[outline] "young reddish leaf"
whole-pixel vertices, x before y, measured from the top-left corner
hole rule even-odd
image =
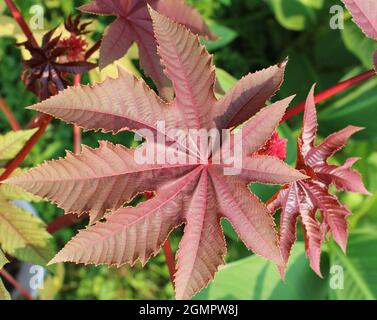
[[[357,158],[350,158],[341,166],[332,165],[324,164],[316,165],[315,171],[319,179],[325,182],[326,185],[334,184],[339,191],[344,191],[357,192],[368,195],[372,195],[365,187],[362,181],[361,174],[351,168],[354,163],[359,159]]]
[[[95,0],[90,4],[79,7],[82,11],[96,14],[111,15],[115,15],[117,18],[105,31],[100,50],[100,68],[103,68],[109,64],[125,55],[133,42],[137,43],[139,49],[140,63],[146,74],[152,77],[159,89],[161,95],[171,101],[173,94],[171,87],[171,82],[164,75],[156,49],[156,42],[154,37],[151,19],[147,9],[149,4],[158,11],[177,22],[182,24],[189,28],[194,33],[210,38],[214,38],[207,26],[196,10],[188,6],[181,0],[121,0],[117,1],[105,0]]]
[[[279,243],[282,256],[284,261],[288,261],[290,254],[291,249],[293,245],[296,240],[296,226],[298,215],[299,215],[298,200],[297,198],[298,194],[297,186],[292,184],[292,187],[283,189],[279,192],[275,201],[268,204],[268,208],[273,212],[274,212],[280,207],[283,202],[287,204],[282,208],[280,219],[279,232]],[[280,272],[284,278],[284,268],[280,268]]]
[[[282,212],[280,220],[279,239],[282,254],[285,264],[288,261],[291,249],[296,237],[296,220],[301,217],[306,247],[306,252],[313,270],[321,277],[320,264],[321,245],[326,231],[332,233],[336,241],[345,252],[348,233],[346,217],[351,213],[344,206],[340,204],[336,196],[329,193],[329,185],[334,184],[338,189],[369,194],[362,181],[360,174],[350,168],[356,162],[357,158],[349,158],[343,166],[327,165],[327,159],[343,147],[352,134],[361,130],[361,128],[350,126],[326,138],[323,142],[316,146],[314,144],[317,128],[317,119],[314,101],[314,86],[309,94],[306,104],[302,131],[298,141],[298,156],[296,169],[306,173],[311,179],[293,182],[279,191],[268,203],[268,208],[272,213],[282,207]],[[319,210],[321,214],[320,221],[316,215]],[[280,272],[284,273],[284,268],[280,268]]]
[[[315,85],[313,85],[309,94],[306,101],[306,108],[305,110],[303,124],[301,136],[302,141],[302,145],[301,149],[304,156],[306,156],[308,152],[312,149],[314,145],[314,141],[317,133],[317,126],[318,128],[315,106],[314,95]]]
[[[68,86],[67,73],[82,73],[94,68],[95,64],[84,61],[59,62],[62,56],[66,57],[70,48],[63,47],[59,46],[60,39],[60,35],[54,38],[51,38],[56,30],[56,28],[46,33],[43,37],[41,47],[36,46],[33,42],[27,41],[21,44],[30,52],[31,56],[29,60],[23,62],[24,67],[22,77],[27,89],[37,95],[42,100],[47,98],[58,91],[62,90]]]
[[[330,194],[326,189],[315,183],[308,181],[307,184],[310,188],[307,188],[309,195],[312,201],[322,213],[324,219],[324,223],[329,226],[330,230],[333,235],[335,240],[340,246],[345,253],[346,249],[346,245],[348,236],[348,224],[346,219],[350,212],[345,207],[341,205],[336,197]]]
[[[377,5],[375,0],[343,0],[346,6],[351,13],[354,20],[357,24],[367,36],[373,39],[377,40]]]
[[[7,183],[16,184],[57,202],[67,210],[81,213],[89,211],[93,221],[103,216],[106,210],[113,210],[104,216],[104,220],[80,232],[51,262],[70,261],[78,263],[113,264],[133,263],[138,259],[145,263],[151,255],[156,254],[171,231],[181,223],[187,224],[178,254],[178,268],[175,280],[177,298],[188,298],[201,289],[212,279],[225,254],[225,244],[220,225],[220,218],[226,218],[231,222],[249,249],[282,265],[273,220],[265,205],[249,191],[247,185],[251,180],[263,183],[287,183],[308,177],[275,158],[254,154],[271,138],[292,97],[266,107],[245,124],[244,129],[233,134],[233,138],[242,138],[243,163],[239,168],[240,176],[228,176],[223,171],[230,164],[226,161],[215,163],[211,154],[205,156],[197,152],[199,141],[178,152],[189,154],[184,163],[175,165],[137,164],[133,156],[136,151],[104,143],[96,150],[85,148],[80,156],[69,155],[66,159],[46,163],[23,176],[10,179]],[[172,128],[174,124],[192,138],[187,129],[217,129],[211,111],[218,104],[213,92],[215,82],[211,57],[199,43],[199,39],[184,28],[150,9],[159,46],[159,53],[176,90],[176,99],[169,104],[163,103],[145,84],[121,72],[118,79],[109,80],[97,86],[69,88],[62,93],[33,107],[89,129],[104,129],[115,133],[125,128],[150,130],[161,133],[157,125],[158,120],[166,121],[166,127]],[[155,190],[155,197],[135,207],[120,208],[135,193]],[[222,141],[216,152],[225,153],[227,145]],[[154,144],[147,138],[140,148],[150,148]],[[165,147],[170,151],[177,147],[167,142]],[[178,138],[174,144],[183,142]]]
[[[362,128],[353,126],[349,126],[341,130],[328,136],[323,142],[316,146],[312,148],[307,154],[305,158],[306,162],[310,165],[313,165],[325,162],[329,158],[344,147],[346,143],[352,135],[364,129]]]

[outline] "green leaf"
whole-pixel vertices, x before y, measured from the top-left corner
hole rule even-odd
[[[322,8],[324,1],[322,0],[288,0],[290,1],[282,0],[265,0],[270,7],[279,23],[287,29],[297,31],[301,31],[307,29],[311,27],[316,23],[317,19],[317,11]]]
[[[51,237],[46,230],[43,221],[20,208],[8,203],[3,199],[0,199],[0,243],[3,250],[23,261],[44,265],[53,257],[53,251],[51,245],[48,241]]]
[[[7,16],[0,16],[0,25],[2,26],[0,29],[0,37],[11,37],[15,38],[20,35],[22,34],[22,32],[16,21],[12,18]],[[0,7],[0,14],[2,10]]]
[[[220,68],[216,68],[216,72],[217,80],[219,81],[220,85],[225,92],[232,88],[236,83],[238,80],[234,77],[224,70]]]
[[[342,95],[337,97],[324,105],[319,107],[320,112],[318,116],[320,133],[324,136],[326,136],[349,125],[365,127],[366,129],[357,134],[352,138],[372,139],[376,139],[377,123],[375,119],[377,118],[377,97],[376,92],[377,80],[376,78],[370,79],[363,84],[347,91]],[[344,78],[348,78],[363,70],[358,69],[350,75],[348,75]]]
[[[231,239],[235,241],[239,241],[239,237],[235,230],[234,230],[232,226],[228,220],[222,219],[221,222],[222,228],[224,232],[225,235]]]
[[[207,41],[203,39],[202,42],[206,47],[208,51],[212,52],[217,50],[230,44],[237,36],[237,32],[227,27],[213,23],[210,26],[211,31],[219,38],[215,41]]]
[[[296,50],[290,49],[283,54],[289,57],[289,62],[286,69],[285,76],[285,80],[282,85],[276,96],[276,99],[282,99],[288,96],[292,95],[296,95],[295,100],[291,104],[292,106],[300,102],[305,100],[310,89],[314,82],[320,85],[322,81],[319,77],[314,65],[313,61],[311,61],[306,53],[301,53]]]
[[[214,282],[201,292],[195,296],[195,299],[251,299],[255,300],[274,299],[325,299],[328,286],[327,281],[316,276],[313,271],[309,268],[303,243],[297,243],[292,252],[286,276],[285,284],[281,279],[274,264],[258,256],[254,256],[231,263],[220,269],[215,278]]]
[[[8,133],[4,135],[0,135],[0,160],[7,160],[11,159],[17,155],[24,145],[38,129],[32,129],[30,130],[25,130],[13,131]]]
[[[346,21],[344,27],[341,32],[342,38],[345,45],[348,50],[352,53],[362,62],[365,67],[369,68],[373,68],[373,54],[377,47],[377,44],[375,40],[366,37],[365,35],[353,21]]]
[[[13,251],[12,255],[18,259],[27,262],[35,264],[42,266],[46,266],[49,261],[51,261],[55,254],[53,247],[50,241],[46,241],[48,242],[42,246],[34,245],[30,244],[22,248],[18,248]],[[51,270],[52,270],[56,267],[52,265]]]
[[[338,246],[332,243],[330,256],[331,262],[331,266],[339,266],[343,268],[344,272],[344,288],[330,290],[330,296],[332,299],[353,300],[372,300],[377,299],[377,255],[375,254],[377,245],[377,235],[374,230],[371,232],[355,232],[350,235],[346,255],[342,252]],[[331,277],[342,276],[339,274],[334,274],[330,276],[330,285],[331,283]]]
[[[4,286],[4,285],[1,279],[0,280],[0,300],[10,300],[10,296],[8,292]],[[0,268],[1,270],[4,266],[4,265],[8,263],[8,261],[1,250],[0,251]]]

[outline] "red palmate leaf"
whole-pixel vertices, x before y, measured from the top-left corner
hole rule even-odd
[[[178,264],[175,280],[177,298],[188,298],[208,284],[223,261],[226,249],[219,219],[225,218],[230,221],[248,248],[280,265],[282,264],[272,217],[265,206],[247,187],[249,182],[284,184],[308,177],[278,159],[256,153],[270,138],[280,121],[292,97],[262,108],[266,101],[280,86],[283,71],[277,67],[264,70],[248,79],[260,79],[254,84],[242,79],[242,83],[218,102],[214,94],[215,78],[211,57],[195,36],[182,26],[150,9],[159,52],[166,73],[172,81],[176,92],[176,99],[169,104],[164,102],[143,82],[120,70],[119,79],[110,79],[94,87],[84,86],[71,88],[31,108],[52,115],[90,130],[102,130],[116,133],[123,130],[136,130],[147,139],[139,148],[130,150],[118,145],[102,142],[98,149],[85,148],[79,156],[70,154],[64,159],[47,162],[23,175],[6,181],[56,202],[68,212],[83,213],[88,211],[94,224],[82,231],[59,252],[52,262],[70,261],[84,263],[118,265],[140,261],[145,264],[150,256],[156,254],[172,230],[181,224],[185,224],[184,233],[177,256]],[[213,121],[223,115],[213,110],[221,105],[225,112],[230,108],[242,111],[243,116],[232,124],[237,125],[254,115],[240,130],[232,132],[228,142],[225,138],[211,153],[204,153],[189,130],[215,130],[227,128],[228,124],[221,126]],[[149,135],[146,129],[155,134],[160,133],[167,141],[157,143],[157,148],[165,147],[169,153],[184,157],[183,163],[169,164],[159,161],[154,153],[152,164],[138,164],[135,154],[147,154],[154,146],[154,137]],[[155,190],[155,196],[135,207],[123,207],[136,193]],[[230,163],[234,151],[240,151],[241,163]],[[226,170],[237,168],[239,175],[228,175]],[[174,134],[174,127],[183,130],[183,136]],[[189,138],[192,143],[185,146],[182,137]],[[223,156],[219,162],[214,161],[219,154]],[[242,104],[240,96],[248,97]],[[167,130],[161,130],[161,121]],[[248,111],[250,104],[256,107]]]
[[[311,178],[294,182],[286,186],[275,195],[268,203],[268,208],[272,213],[282,207],[279,232],[279,238],[282,255],[286,264],[288,260],[291,249],[296,239],[296,224],[300,217],[305,237],[306,250],[312,269],[320,276],[320,264],[321,244],[327,230],[333,235],[335,240],[345,252],[348,234],[346,217],[350,214],[347,208],[340,204],[336,196],[329,193],[329,187],[332,183],[340,190],[369,194],[362,181],[360,174],[350,168],[358,158],[350,158],[341,166],[327,164],[327,159],[343,147],[351,135],[361,130],[361,128],[350,126],[327,137],[323,142],[316,146],[314,142],[317,132],[317,119],[314,101],[314,85],[306,101],[302,132],[298,140],[298,156],[296,169],[306,173]],[[318,210],[321,214],[321,220],[316,215]],[[279,268],[282,273],[284,273],[284,268]]]
[[[80,7],[81,11],[103,15],[114,15],[118,18],[106,29],[102,42],[100,50],[100,60],[99,65],[101,69],[125,55],[132,43],[136,42],[139,49],[140,63],[146,74],[152,77],[160,91],[160,94],[170,100],[173,96],[169,79],[163,73],[159,58],[157,54],[156,41],[154,37],[151,19],[147,9],[147,4],[151,5],[154,9],[177,22],[184,25],[196,34],[210,38],[214,38],[214,36],[196,10],[186,5],[183,0],[93,0],[91,4]]]

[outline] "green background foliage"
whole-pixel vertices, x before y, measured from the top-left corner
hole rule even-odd
[[[320,136],[325,136],[350,124],[365,127],[364,131],[356,135],[344,150],[334,157],[333,161],[339,163],[349,156],[362,157],[355,167],[363,174],[367,188],[374,194],[370,197],[353,194],[340,194],[341,199],[353,213],[350,219],[350,237],[347,255],[343,254],[332,239],[325,244],[322,259],[323,279],[318,278],[310,268],[305,256],[302,235],[298,235],[299,241],[295,247],[285,281],[280,280],[277,271],[273,265],[254,255],[246,249],[229,224],[223,223],[228,243],[227,265],[220,269],[213,283],[195,297],[204,299],[377,299],[377,257],[376,253],[377,237],[377,107],[377,79],[373,79],[318,105],[320,129]],[[231,87],[235,80],[248,73],[271,65],[290,57],[285,82],[275,99],[297,93],[296,103],[303,101],[313,83],[317,83],[317,91],[322,90],[342,80],[372,68],[371,55],[377,44],[365,37],[352,21],[349,14],[345,12],[345,27],[341,30],[334,30],[329,27],[331,5],[341,5],[341,0],[187,0],[202,13],[212,28],[220,37],[215,43],[204,43],[214,55],[220,81],[224,89]],[[45,291],[40,294],[41,298],[72,299],[169,299],[174,297],[163,255],[159,253],[143,270],[139,265],[115,269],[67,264],[57,272],[48,276]],[[19,77],[22,71],[20,50],[15,45],[17,41],[14,37],[19,31],[0,4],[0,24],[5,26],[0,32],[0,94],[6,101],[22,125],[26,125],[33,112],[23,109],[36,101],[35,97],[25,89]],[[72,131],[70,125],[54,120],[43,137],[24,162],[25,167],[35,166],[45,160],[64,156],[65,150],[72,148]],[[65,17],[75,12],[75,7],[86,2],[75,0],[18,0],[17,4],[28,21],[31,16],[29,10],[32,5],[40,4],[45,8],[46,29],[59,25]],[[289,140],[288,163],[293,163],[295,158],[295,141],[301,125],[301,116],[297,116],[279,129],[280,133]],[[96,147],[98,139],[107,139],[130,147],[133,135],[126,133],[115,136],[96,133],[83,133],[83,143]],[[48,223],[63,212],[54,206],[43,202],[35,205],[44,221]],[[84,223],[61,231],[55,236],[55,245],[60,248],[69,240]],[[95,17],[97,23],[93,25],[93,40],[97,40],[112,17]],[[253,190],[265,201],[275,191],[270,187],[252,186]],[[176,251],[182,230],[178,229],[172,235],[173,247]],[[9,125],[0,113],[0,130],[2,134],[9,131]],[[339,282],[337,276],[344,276],[344,283]],[[132,61],[138,66],[137,57],[132,56]],[[82,81],[90,82],[87,75]]]

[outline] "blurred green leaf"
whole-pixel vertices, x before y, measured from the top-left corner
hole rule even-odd
[[[334,299],[349,300],[371,300],[377,299],[377,255],[375,254],[377,246],[377,233],[374,229],[372,232],[356,232],[350,236],[347,248],[347,254],[345,255],[338,246],[332,243],[330,256],[331,266],[339,266],[343,268],[344,272],[344,289],[330,290],[330,298]],[[334,274],[329,277],[338,277],[342,274]]]
[[[213,23],[209,25],[211,30],[218,38],[218,39],[214,41],[208,41],[203,39],[202,42],[206,47],[208,51],[212,52],[217,50],[230,44],[237,36],[237,32],[227,27],[217,24]]]
[[[239,237],[235,230],[233,228],[229,221],[225,219],[222,219],[221,222],[222,227],[225,235],[231,239],[235,241],[238,241],[239,239]]]
[[[235,85],[237,81],[237,79],[224,70],[220,68],[216,68],[216,72],[217,80],[219,81],[220,85],[225,92],[227,91]]]
[[[254,300],[277,299],[291,300],[298,299],[325,299],[328,285],[326,279],[321,279],[310,269],[305,254],[304,243],[297,243],[293,249],[288,268],[285,282],[282,281],[274,264],[261,257],[254,256],[231,263],[220,269],[216,276],[214,281],[205,289],[194,297],[196,299],[250,299]]]
[[[353,125],[367,128],[354,136],[355,138],[372,139],[376,139],[377,125],[376,119],[377,117],[377,96],[376,92],[377,84],[377,78],[369,79],[369,80],[363,84],[347,91],[342,95],[338,96],[325,104],[323,107],[319,107],[320,112],[318,117],[320,133],[325,136],[338,130],[342,129],[348,125]],[[349,78],[362,70],[358,69],[351,74],[346,76],[345,78]]]
[[[357,57],[362,63],[365,67],[369,68],[373,68],[373,54],[377,47],[377,44],[375,40],[366,37],[364,33],[360,29],[353,21],[349,20],[345,22],[344,28],[341,32],[342,38],[347,49]],[[333,52],[328,50],[327,52]]]
[[[321,80],[315,67],[313,62],[309,58],[307,54],[298,52],[292,49],[286,51],[285,55],[289,57],[289,62],[287,65],[285,76],[285,80],[280,90],[278,91],[277,96],[281,99],[285,98],[291,95],[296,95],[296,97],[291,104],[292,106],[296,103],[298,103],[305,100],[309,91],[311,87],[314,83],[320,84]]]
[[[307,29],[315,24],[317,20],[317,11],[323,7],[324,0],[288,0],[290,1],[282,0],[265,0],[271,9],[274,13],[276,18],[281,25],[287,29],[297,31],[301,31]]]

